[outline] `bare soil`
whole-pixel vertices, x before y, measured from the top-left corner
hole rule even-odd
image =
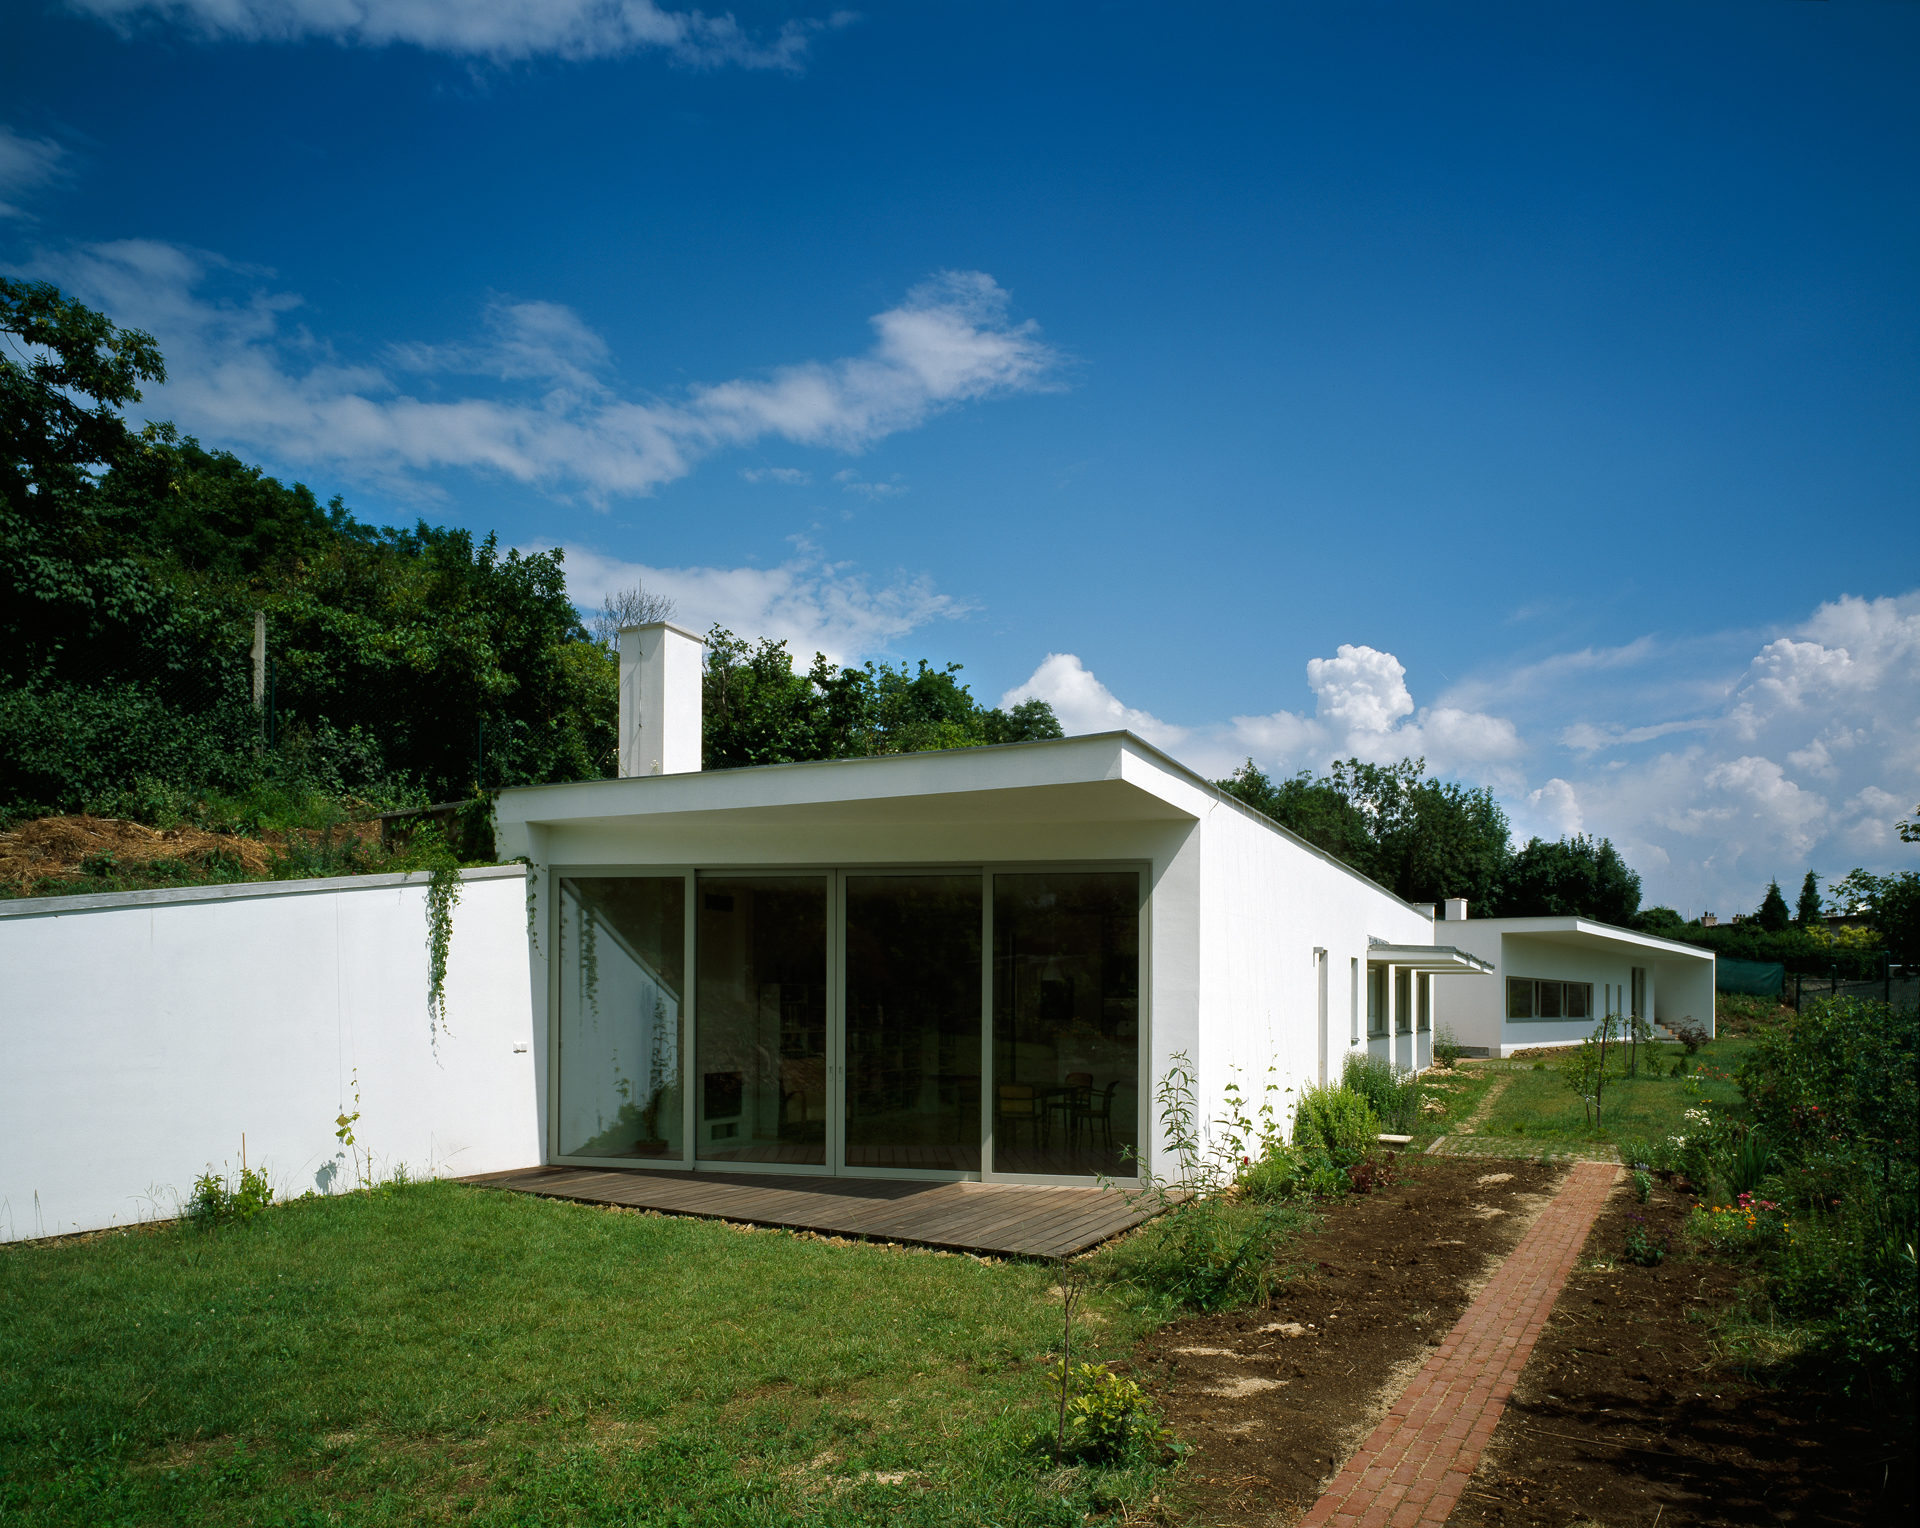
[[[1621,1255],[1638,1216],[1650,1241],[1678,1243],[1689,1200],[1660,1187],[1646,1207],[1623,1184],[1602,1214],[1511,1399],[1480,1467],[1449,1521],[1456,1528],[1564,1528],[1579,1523],[1677,1528],[1692,1524],[1873,1524],[1912,1521],[1915,1503],[1912,1421],[1816,1392],[1768,1387],[1733,1371],[1715,1350],[1713,1319],[1736,1298],[1741,1272],[1723,1263],[1672,1256],[1655,1267],[1637,1266]]]
[[[1304,1515],[1354,1446],[1363,1439],[1558,1187],[1562,1170],[1533,1163],[1415,1156],[1396,1157],[1396,1176],[1387,1186],[1329,1207],[1321,1223],[1288,1249],[1285,1276],[1264,1308],[1184,1319],[1157,1331],[1136,1351],[1141,1373],[1179,1439],[1191,1448],[1169,1491],[1173,1504],[1203,1523],[1219,1525],[1288,1524]]]
[[[65,883],[99,866],[136,873],[164,865],[190,872],[228,871],[249,879],[272,875],[275,861],[297,845],[310,847],[322,837],[317,831],[302,830],[256,838],[208,831],[185,825],[161,830],[123,819],[79,815],[39,818],[0,834],[0,895],[29,895],[47,883]],[[335,846],[376,844],[380,835],[378,822],[355,822],[338,825],[331,839]]]

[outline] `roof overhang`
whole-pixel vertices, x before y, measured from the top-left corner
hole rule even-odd
[[[1711,950],[1575,916],[1500,920],[1502,936],[1589,950],[1601,949],[1632,956],[1697,960],[1711,963],[1715,957]]]
[[[632,829],[655,823],[695,832],[708,828],[735,832],[782,825],[901,827],[930,822],[1193,822],[1206,801],[1131,739],[1111,735],[1044,745],[1020,745],[615,779],[502,790],[496,802],[497,821],[505,828]]]
[[[1399,945],[1370,940],[1368,955],[1369,963],[1389,964],[1423,974],[1448,975],[1470,975],[1493,974],[1493,964],[1471,953],[1452,946],[1432,945]]]

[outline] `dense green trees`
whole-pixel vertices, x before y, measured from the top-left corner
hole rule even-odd
[[[836,669],[820,654],[805,672],[795,671],[785,643],[764,639],[753,645],[717,626],[709,635],[704,690],[704,764],[713,768],[954,748],[1061,737],[1063,732],[1049,705],[1031,700],[1007,712],[983,707],[957,679],[959,664],[937,670],[922,660],[914,672],[901,665],[874,664]]]
[[[1577,915],[1620,926],[1632,926],[1640,909],[1641,883],[1639,875],[1629,867],[1609,840],[1576,835],[1555,842],[1534,838],[1512,856],[1495,907],[1497,916]]]
[[[1433,902],[1464,896],[1477,916],[1578,915],[1620,925],[1633,925],[1639,909],[1641,881],[1608,840],[1578,836],[1558,841],[1534,839],[1516,851],[1511,846],[1508,818],[1489,792],[1427,778],[1423,759],[1380,766],[1353,759],[1336,762],[1322,778],[1305,771],[1276,782],[1249,761],[1220,787],[1410,901]]]
[[[1426,776],[1424,760],[1414,759],[1383,766],[1352,759],[1336,762],[1326,776],[1316,778],[1306,771],[1276,783],[1250,761],[1220,786],[1232,795],[1411,901],[1437,901],[1448,896],[1465,896],[1484,908],[1500,887],[1508,853],[1509,822],[1489,791],[1436,781]]]
[[[421,523],[408,530],[373,526],[224,452],[210,452],[165,424],[133,434],[117,412],[165,372],[151,337],[117,327],[46,284],[0,282],[0,408],[0,819],[47,811],[91,810],[156,820],[192,813],[201,798],[273,791],[359,797],[381,805],[461,798],[500,785],[608,776],[616,766],[617,658],[607,636],[587,632],[567,593],[561,553],[502,553],[493,539]],[[1006,713],[979,706],[949,666],[793,669],[784,645],[714,631],[707,675],[707,756],[710,767],[966,746],[1061,735],[1050,708],[1036,701]],[[266,616],[270,681],[256,707],[250,655],[256,611]]]

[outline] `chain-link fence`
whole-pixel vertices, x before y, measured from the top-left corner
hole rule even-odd
[[[1788,973],[1781,999],[1798,1011],[1815,1000],[1839,997],[1853,997],[1882,1002],[1901,1007],[1912,1007],[1920,1003],[1920,973],[1886,963],[1879,977],[1863,979],[1829,975]]]

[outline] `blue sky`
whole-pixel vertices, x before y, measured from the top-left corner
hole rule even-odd
[[[1647,877],[1650,898],[1727,911],[1755,905],[1768,877],[1911,865],[1890,824],[1920,799],[1920,560],[1914,556],[1920,356],[1920,7],[1887,3],[1160,5],[748,5],[720,18],[632,0],[15,0],[0,75],[0,263],[54,280],[161,339],[173,375],[144,408],[381,519],[429,518],[566,550],[583,601],[639,577],[677,598],[681,616],[836,654],[959,661],[982,696],[1045,694],[1075,730],[1127,723],[1212,773],[1250,754],[1271,770],[1421,752],[1452,777],[1494,786],[1522,831],[1609,833]]]

